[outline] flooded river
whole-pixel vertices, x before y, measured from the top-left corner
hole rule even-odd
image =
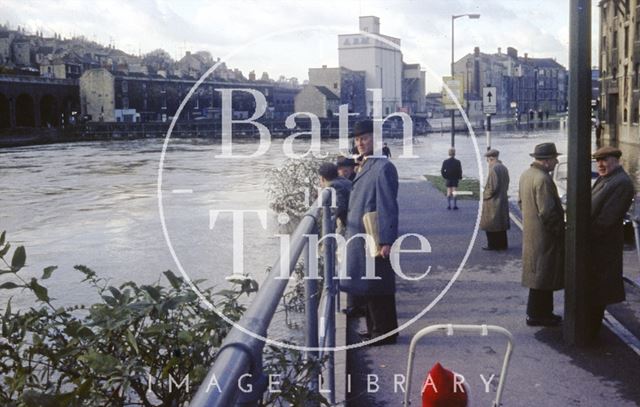
[[[63,304],[87,302],[93,294],[79,283],[78,274],[71,268],[76,264],[87,265],[116,284],[131,280],[141,283],[151,283],[162,279],[162,271],[177,268],[168,248],[161,224],[157,193],[159,164],[163,140],[139,140],[46,145],[0,150],[0,177],[1,193],[0,230],[6,230],[10,241],[26,246],[28,267],[20,273],[39,276],[43,267],[50,265],[60,266],[49,283],[51,295]],[[279,244],[275,216],[269,211],[265,187],[267,170],[282,164],[285,159],[282,140],[273,140],[266,154],[250,159],[223,159],[214,157],[222,151],[219,141],[196,139],[171,140],[166,153],[162,186],[166,230],[176,254],[184,269],[193,278],[204,278],[219,285],[232,271],[232,216],[221,211],[214,226],[210,225],[211,211],[240,210],[267,210],[267,227],[265,231],[254,213],[246,212],[244,226],[244,271],[261,281],[267,267],[272,265],[277,256]],[[511,196],[517,195],[517,180],[532,160],[528,155],[539,142],[554,141],[561,152],[566,152],[567,136],[564,130],[493,134],[493,147],[501,150],[501,157],[511,174]],[[441,162],[446,158],[450,137],[436,133],[415,139],[413,149],[418,158],[410,159],[398,158],[402,149],[401,140],[388,140],[402,181],[421,180],[424,174],[439,174]],[[478,178],[480,174],[473,138],[459,134],[455,143],[465,176]],[[623,146],[626,165],[638,179],[639,148]],[[246,141],[234,144],[234,154],[251,154],[257,150],[257,141]],[[337,140],[322,140],[322,152],[337,153]],[[486,151],[485,136],[479,136],[477,142],[478,152]],[[302,141],[295,145],[298,151],[307,150],[308,142]],[[14,298],[16,306],[29,299]]]

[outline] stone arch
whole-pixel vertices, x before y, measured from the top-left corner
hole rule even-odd
[[[58,127],[60,118],[60,110],[57,102],[55,98],[50,94],[46,94],[41,98],[40,103],[40,127]]]
[[[34,102],[33,98],[29,94],[23,93],[18,96],[16,100],[16,125],[19,127],[35,127],[35,115]]]
[[[8,128],[11,126],[10,109],[10,104],[9,100],[5,95],[0,93],[0,128]]]

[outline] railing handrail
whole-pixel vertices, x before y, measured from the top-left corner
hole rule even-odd
[[[267,330],[288,283],[288,279],[277,278],[280,274],[283,264],[279,256],[271,271],[238,324],[246,330],[241,330],[234,326],[225,339],[219,351],[215,362],[189,405],[194,407],[215,406],[226,407],[234,405],[240,395],[239,380],[245,375],[251,375],[246,381],[256,380],[261,374],[263,341],[255,335],[249,335],[247,331],[266,337]],[[307,244],[306,234],[310,234],[315,228],[321,208],[316,201],[302,218],[291,237],[289,259],[284,263],[289,273],[293,270],[303,250]],[[321,196],[322,202],[326,202],[326,194],[329,190],[324,190]]]

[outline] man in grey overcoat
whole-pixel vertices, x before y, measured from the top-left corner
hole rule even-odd
[[[542,143],[535,147],[534,153],[530,154],[535,160],[519,179],[519,204],[522,211],[523,223],[523,248],[522,261],[523,265],[522,282],[523,286],[529,288],[526,324],[532,326],[556,326],[560,324],[561,317],[553,314],[553,291],[564,288],[564,213],[556,186],[550,175],[558,162],[557,158],[559,154],[554,143]]]
[[[623,229],[623,218],[631,204],[635,191],[632,181],[619,163],[622,152],[617,148],[607,146],[597,150],[592,157],[596,159],[599,176],[592,187],[590,241],[591,267],[589,271],[589,286],[591,290],[589,309],[589,324],[591,339],[595,339],[600,329],[606,305],[624,301],[625,295],[623,280],[623,264],[622,260],[624,240]]]
[[[499,159],[499,150],[492,149],[484,153],[488,163],[488,175],[483,194],[483,204],[480,225],[480,229],[485,231],[487,239],[487,246],[482,248],[485,250],[506,250],[508,246],[507,231],[510,227],[508,195],[509,181],[509,174],[508,170]]]
[[[398,175],[395,166],[384,156],[374,156],[373,125],[371,119],[355,123],[353,134],[358,152],[363,157],[361,167],[353,181],[348,208],[346,237],[348,241],[346,255],[347,279],[340,278],[340,289],[351,294],[365,297],[365,314],[368,332],[362,334],[364,339],[375,338],[386,334],[398,328],[395,299],[395,275],[389,259],[390,250],[398,235],[398,219],[399,213],[397,200],[398,186]],[[366,233],[362,216],[371,212],[377,212],[377,226],[380,250],[373,259],[365,247],[364,239],[355,235]],[[379,345],[396,343],[396,333],[387,336],[372,344]],[[367,262],[374,267],[367,276]]]

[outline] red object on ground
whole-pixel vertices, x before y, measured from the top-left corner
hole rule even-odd
[[[431,369],[428,373],[422,388],[422,407],[466,407],[468,403],[467,387],[460,383],[464,380],[459,375],[457,381],[453,372],[445,369],[438,361]]]

